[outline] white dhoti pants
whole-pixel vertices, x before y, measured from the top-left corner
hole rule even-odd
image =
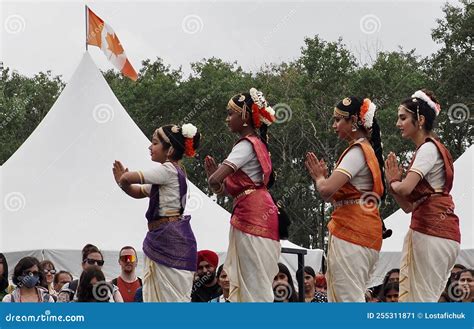
[[[460,250],[460,245],[457,241],[433,236],[425,234],[409,229],[404,241],[400,270],[399,287],[399,302],[438,302],[443,291]]]
[[[328,302],[365,302],[365,293],[371,275],[374,270],[379,256],[379,252],[373,249],[354,244],[330,235],[329,240],[326,277],[328,288]]]
[[[277,264],[280,256],[281,250],[280,243],[274,240],[255,236],[243,232],[231,226],[230,232],[229,243],[224,269],[229,277],[230,285],[229,302],[274,302],[274,297],[272,285],[274,278],[278,273],[279,269]]]
[[[194,272],[185,270],[181,270],[162,265],[157,263],[145,256],[144,261],[145,265],[143,283],[143,302],[190,302],[193,283]]]

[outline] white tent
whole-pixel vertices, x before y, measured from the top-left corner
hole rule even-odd
[[[474,205],[473,192],[474,187],[473,174],[474,146],[470,146],[454,163],[454,171],[455,173],[453,187],[451,193],[455,203],[455,214],[459,217],[461,234],[461,251],[456,262],[464,265],[470,268],[474,268],[474,238],[473,233]],[[372,284],[375,285],[381,283],[386,273],[391,269],[400,267],[401,254],[404,238],[408,230],[410,223],[411,214],[406,214],[400,209],[386,219],[385,220],[386,226],[393,230],[393,235],[389,238],[383,241],[382,250],[376,270],[372,278]]]
[[[119,274],[118,251],[122,246],[131,245],[140,251],[147,227],[144,216],[148,200],[135,200],[125,195],[115,183],[112,173],[112,162],[119,159],[131,170],[146,169],[153,165],[149,158],[149,141],[120,104],[87,51],[70,81],[47,115],[24,143],[1,168],[3,203],[0,224],[0,251],[5,253],[12,269],[18,259],[26,255],[34,255],[40,259],[51,259],[58,269],[70,270],[76,277],[80,272],[80,252],[85,243],[94,243],[104,252],[106,262],[104,268],[107,277],[111,278]],[[198,244],[198,249],[209,249],[218,251],[223,262],[227,248],[230,215],[190,182],[190,192],[186,210],[193,218],[191,222]],[[319,250],[308,250],[307,263],[319,270],[323,251]],[[296,269],[296,256],[283,256],[290,268]],[[297,247],[289,242],[285,242],[286,247]]]

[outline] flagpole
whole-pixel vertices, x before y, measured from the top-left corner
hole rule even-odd
[[[86,4],[85,7],[85,24],[86,38],[85,43],[86,51],[88,51],[88,41],[87,43],[88,35],[88,8]]]

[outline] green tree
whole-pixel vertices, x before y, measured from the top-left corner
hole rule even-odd
[[[399,131],[396,127],[398,108],[399,104],[416,90],[425,87],[429,80],[427,75],[423,69],[425,60],[416,55],[414,50],[407,52],[400,49],[395,52],[382,52],[377,55],[374,63],[370,66],[365,66],[358,69],[351,78],[351,94],[369,98],[377,105],[377,113],[376,117],[381,128],[384,148],[383,152],[385,156],[392,151],[400,157],[402,163],[407,166],[411,158],[413,146],[410,142],[402,138]],[[381,206],[381,214],[382,218],[386,218],[400,208],[391,197],[387,196],[386,200]]]
[[[1,71],[0,86],[1,90],[0,97],[0,164],[4,163],[20,146],[30,135],[37,126],[46,115],[63,89],[64,84],[59,76],[52,77],[50,70],[45,73],[41,72],[30,78],[22,75],[14,71],[10,73],[10,69],[6,68]]]
[[[253,83],[253,79],[250,73],[246,73],[237,63],[228,63],[216,58],[209,58],[190,64],[193,72],[180,86],[183,103],[176,122],[180,124],[190,122],[197,126],[203,135],[197,159],[185,162],[190,179],[202,190],[210,194],[204,168],[204,157],[211,154],[218,162],[222,162],[230,152],[234,142],[237,140],[237,136],[232,134],[225,123],[227,103],[233,95],[249,90]],[[218,203],[231,212],[232,204],[230,198],[218,197]]]
[[[181,98],[179,92],[179,87],[182,76],[181,69],[174,70],[164,64],[162,59],[158,58],[153,62],[147,59],[142,62],[143,66],[139,73],[139,78],[136,83],[111,70],[104,73],[105,78],[118,98],[131,116],[147,137],[151,137],[155,129],[162,125],[172,123],[177,116],[177,111],[181,105]]]
[[[158,126],[171,123],[179,124],[194,123],[202,134],[202,143],[196,159],[184,161],[189,178],[199,188],[211,196],[203,168],[204,156],[213,155],[219,163],[225,159],[238,137],[230,133],[225,123],[227,101],[235,94],[248,91],[252,86],[263,91],[276,112],[277,120],[269,129],[269,147],[277,180],[271,191],[275,198],[283,202],[292,220],[290,240],[305,247],[326,248],[327,226],[331,209],[317,194],[304,166],[306,152],[312,151],[325,160],[331,172],[347,143],[338,140],[332,129],[333,106],[348,95],[371,98],[378,107],[377,118],[382,129],[385,155],[391,150],[399,155],[403,163],[408,165],[414,146],[402,138],[395,126],[398,104],[418,89],[425,88],[433,90],[440,100],[443,109],[438,119],[437,133],[456,159],[473,142],[472,121],[469,111],[473,104],[472,79],[474,72],[472,57],[472,37],[474,29],[473,4],[468,0],[461,0],[461,6],[447,4],[443,7],[444,17],[438,21],[432,35],[433,40],[441,45],[441,49],[428,58],[419,57],[414,50],[405,51],[401,48],[396,51],[377,53],[373,63],[360,66],[341,39],[333,42],[326,41],[317,36],[305,39],[299,58],[291,62],[265,65],[253,74],[245,71],[235,62],[231,63],[215,58],[204,59],[191,64],[192,73],[184,78],[181,68],[173,69],[159,58],[144,60],[137,83],[112,70],[104,71],[104,76],[122,105],[145,134],[149,137]],[[0,78],[0,163],[3,164],[26,139],[45,116],[64,87],[60,77],[53,77],[50,72],[39,73],[31,79],[5,68]],[[384,218],[399,208],[389,196],[381,209]],[[232,208],[232,199],[218,197],[217,202],[228,210]]]
[[[443,47],[429,59],[427,71],[430,77],[430,87],[435,93],[442,106],[442,110],[438,119],[438,132],[443,141],[450,150],[454,158],[458,158],[473,141],[473,129],[471,111],[474,101],[473,91],[472,93],[474,70],[473,54],[474,16],[474,4],[468,0],[460,0],[461,7],[446,3],[443,9],[445,18],[437,20],[438,26],[432,31],[432,39]]]

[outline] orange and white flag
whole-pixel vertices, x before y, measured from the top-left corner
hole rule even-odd
[[[137,80],[138,76],[135,70],[129,61],[121,44],[120,41],[112,28],[99,17],[89,8],[87,6],[87,45],[96,46],[100,48],[112,64],[126,76],[135,81]]]

